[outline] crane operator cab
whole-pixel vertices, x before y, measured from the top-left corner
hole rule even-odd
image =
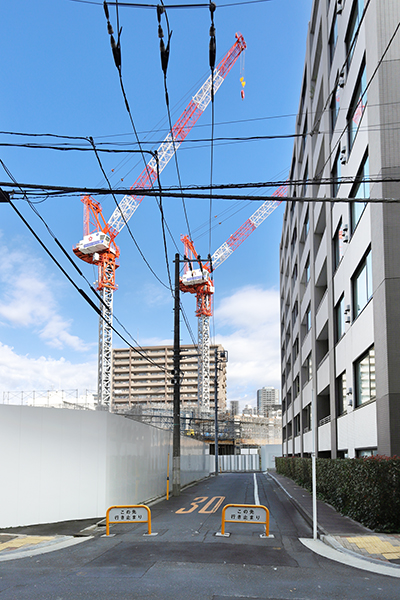
[[[200,269],[195,269],[191,270],[189,269],[182,275],[181,279],[181,283],[186,286],[195,285],[205,283],[210,279],[210,273],[206,269],[202,269],[198,268]]]

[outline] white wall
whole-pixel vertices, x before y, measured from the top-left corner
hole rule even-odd
[[[82,411],[22,406],[0,405],[0,431],[1,447],[0,466],[2,477],[0,492],[0,527],[7,527],[105,516],[106,509],[113,504],[140,503],[165,494],[168,451],[170,455],[170,479],[172,483],[172,433],[103,411]],[[206,445],[195,440],[181,437],[181,485],[209,476],[209,460]]]
[[[258,452],[255,454],[225,455],[219,455],[218,458],[219,472],[241,471],[256,471],[260,470],[260,460]],[[210,455],[210,472],[215,474],[215,455]]]
[[[269,445],[265,445],[261,447],[261,470],[265,471],[268,469],[275,469],[275,458],[282,456],[282,444],[271,444]]]

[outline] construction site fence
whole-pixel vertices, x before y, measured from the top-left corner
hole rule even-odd
[[[19,391],[4,391],[0,400],[2,404],[9,405],[44,407],[64,408],[68,408],[80,410],[94,410],[97,399],[96,392],[87,389],[82,392],[77,389],[68,389],[66,390],[39,390],[27,391],[23,390]]]

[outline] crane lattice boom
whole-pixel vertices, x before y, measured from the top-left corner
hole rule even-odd
[[[106,224],[99,203],[89,196],[84,196],[84,237],[73,250],[76,256],[88,263],[98,265],[98,275],[97,288],[101,293],[100,307],[102,316],[99,323],[98,396],[98,403],[111,408],[111,366],[112,344],[112,317],[113,293],[117,288],[115,280],[115,271],[118,266],[119,248],[115,243],[115,239],[141,203],[143,196],[125,195]],[[214,70],[213,81],[210,76],[195,95],[170,132],[159,147],[157,153],[158,166],[156,158],[152,158],[131,188],[144,189],[152,188],[159,174],[165,167],[211,101],[212,91],[217,91],[239,56],[247,47],[242,35],[237,33],[235,42]]]
[[[211,74],[194,96],[187,107],[157,150],[159,165],[158,169],[161,173],[211,101],[212,85]],[[247,47],[242,35],[237,33],[235,43],[214,70],[214,94],[218,90],[240,54]],[[125,224],[141,203],[143,197],[126,195],[120,202],[119,208],[115,209],[108,222],[111,227],[119,233]],[[152,187],[157,178],[157,165],[156,159],[152,158],[137,180],[131,188],[141,188],[146,189]]]
[[[180,291],[196,294],[196,315],[198,319],[198,335],[199,355],[198,378],[199,402],[198,410],[200,415],[209,411],[210,393],[209,387],[210,373],[210,356],[209,316],[212,316],[212,298],[215,290],[211,275],[211,269],[214,270],[224,262],[239,246],[281,203],[282,199],[273,200],[267,199],[243,224],[230,238],[215,251],[211,258],[211,262],[202,263],[197,253],[192,240],[187,236],[181,236],[185,250],[185,255],[190,262],[185,263],[184,272],[180,280]],[[277,198],[284,198],[287,193],[287,186],[281,186],[272,195]]]

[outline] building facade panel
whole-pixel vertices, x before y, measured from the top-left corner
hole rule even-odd
[[[285,432],[283,453],[309,455],[311,451],[309,406],[314,393],[317,411],[319,456],[363,456],[376,453],[392,455],[400,453],[400,343],[400,204],[375,201],[400,197],[400,184],[392,180],[400,177],[400,137],[397,132],[400,115],[400,37],[390,38],[400,18],[400,3],[395,0],[372,2],[361,0],[314,0],[309,27],[304,70],[289,183],[289,197],[284,216],[280,249],[282,406]],[[288,370],[289,350],[299,335],[299,351]],[[298,377],[300,381],[299,393],[294,399],[293,392]]]

